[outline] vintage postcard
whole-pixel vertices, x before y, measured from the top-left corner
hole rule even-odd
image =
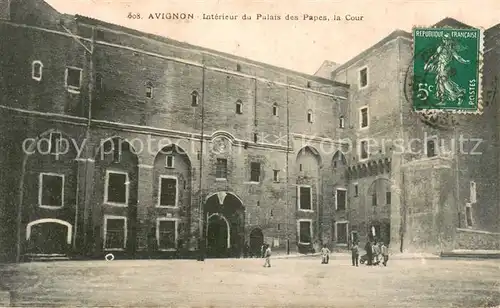
[[[312,1],[176,0],[0,0],[0,307],[389,307],[456,308],[500,307],[500,142],[498,77],[500,73],[500,4],[497,0],[425,1],[395,0]]]

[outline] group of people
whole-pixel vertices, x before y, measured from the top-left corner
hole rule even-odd
[[[359,258],[359,246],[358,242],[353,243],[351,248],[352,256],[352,266],[358,266],[359,263],[364,264],[366,261],[366,265],[370,266],[374,265],[378,265],[382,263],[386,267],[389,259],[388,249],[385,243],[381,242],[371,241],[367,241],[367,242],[364,248],[367,253]]]

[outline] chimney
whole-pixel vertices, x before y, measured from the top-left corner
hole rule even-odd
[[[11,0],[0,0],[0,20],[10,20],[10,6]]]

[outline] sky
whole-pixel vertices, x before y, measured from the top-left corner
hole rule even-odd
[[[197,0],[44,0],[60,12],[70,14],[79,14],[142,31],[168,37],[173,39],[313,75],[325,60],[344,63],[397,29],[409,31],[415,26],[429,26],[446,17],[450,17],[475,27],[487,28],[500,23],[500,0],[331,0]],[[193,13],[196,19],[190,20],[148,19],[149,14],[170,13]],[[215,14],[238,15],[238,20],[203,20],[203,14]],[[280,20],[256,20],[257,15],[280,15]],[[304,20],[304,14],[312,16],[327,16],[330,21],[312,20]],[[346,21],[346,15],[363,16],[361,20]],[[130,13],[141,15],[142,19],[128,19]],[[300,20],[285,20],[286,15],[297,16]],[[252,16],[252,20],[241,20],[244,14]],[[339,16],[342,20],[336,22],[334,16]]]

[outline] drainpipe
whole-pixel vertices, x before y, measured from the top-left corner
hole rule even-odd
[[[289,158],[290,138],[290,134],[289,111],[289,97],[288,76],[286,79],[287,88],[286,86],[286,113],[287,111],[286,119],[287,133],[286,131],[287,137],[287,146],[286,150],[285,171],[286,175],[285,194],[285,200],[286,204],[285,209],[285,223],[286,245],[286,249],[287,255],[290,254],[290,243],[288,226],[289,224]]]
[[[205,73],[206,69],[204,60],[203,58],[202,77],[202,83],[201,106],[201,127],[200,150],[200,163],[199,167],[200,171],[199,186],[199,239],[198,248],[199,252],[198,261],[204,261],[205,257],[205,238],[203,233],[204,225],[204,213],[203,209],[204,205],[203,198],[203,188],[202,184],[203,180],[203,159],[204,137],[204,121],[205,113],[204,115],[205,87]]]

